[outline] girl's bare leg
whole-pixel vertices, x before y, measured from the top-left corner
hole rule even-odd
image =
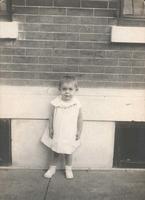
[[[56,170],[57,158],[58,160],[59,154],[53,151],[51,153],[51,164],[49,168],[49,170],[47,170],[47,171],[44,175],[45,178],[50,178],[55,174]]]
[[[65,164],[68,166],[72,166],[72,154],[65,154]]]
[[[51,151],[51,165],[56,166],[59,155],[59,154],[53,151]]]
[[[72,179],[73,178],[72,165],[72,154],[65,154],[65,168],[66,178],[68,179]]]

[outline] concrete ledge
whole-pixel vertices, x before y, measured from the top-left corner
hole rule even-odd
[[[111,37],[111,42],[128,43],[145,43],[145,27],[132,27],[116,26],[112,26]]]
[[[18,23],[16,22],[0,22],[0,38],[5,38],[16,39],[18,36]]]
[[[107,89],[99,88],[95,89],[87,88],[81,88],[77,94],[83,107],[84,120],[90,121],[94,120],[105,121],[145,121],[145,90],[125,89]],[[5,86],[0,86],[0,118],[6,118],[29,119],[48,119],[49,113],[49,104],[50,100],[54,98],[57,93],[57,89],[50,87],[35,87]]]

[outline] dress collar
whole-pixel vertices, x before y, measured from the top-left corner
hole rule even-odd
[[[53,100],[52,99],[51,104],[55,106],[55,107],[59,107],[66,108],[71,107],[78,104],[78,100],[74,97],[69,101],[64,101],[62,100],[60,95],[58,96]]]

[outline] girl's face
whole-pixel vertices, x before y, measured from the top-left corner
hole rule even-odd
[[[73,82],[65,82],[67,83],[63,83],[61,86],[60,90],[60,94],[62,98],[62,100],[66,101],[70,101],[73,97],[76,91],[75,83]]]

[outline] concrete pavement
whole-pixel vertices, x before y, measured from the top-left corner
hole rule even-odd
[[[113,170],[109,171],[105,170],[89,171],[74,171],[74,180],[69,180],[65,179],[64,172],[61,170],[57,171],[55,176],[51,180],[43,178],[44,170],[5,169],[0,169],[0,200],[62,200],[145,200],[145,171],[135,170]]]

